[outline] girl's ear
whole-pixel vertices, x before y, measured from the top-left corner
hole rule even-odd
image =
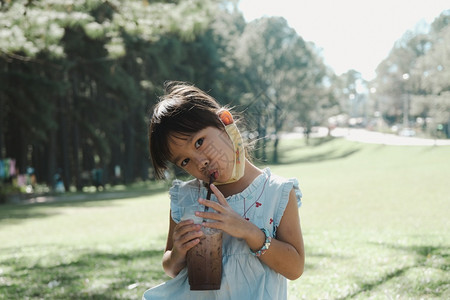
[[[219,117],[224,125],[226,126],[232,124],[234,122],[233,118],[231,114],[228,110],[223,110],[219,113]]]

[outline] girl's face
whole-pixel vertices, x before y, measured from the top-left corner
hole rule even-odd
[[[226,182],[232,175],[233,168],[235,163],[235,153],[233,145],[226,131],[213,127],[207,127],[193,134],[180,136],[175,134],[169,135],[169,147],[171,154],[171,162],[183,169],[193,176],[206,182],[209,182],[209,178],[213,173],[215,182]]]

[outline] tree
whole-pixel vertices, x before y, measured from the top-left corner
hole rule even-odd
[[[448,122],[450,116],[444,112],[449,111],[448,97],[446,93],[449,89],[448,79],[450,64],[448,53],[450,9],[442,13],[430,26],[417,27],[415,31],[408,31],[394,46],[388,57],[378,66],[376,82],[378,98],[384,99],[384,116],[393,123],[399,122],[401,116],[411,116],[414,124],[418,121],[423,129],[427,129],[428,123],[432,122],[434,127],[444,124],[443,128],[449,128]]]
[[[0,154],[17,159],[21,172],[29,165],[34,165],[39,179],[51,184],[53,175],[58,167],[62,168],[66,186],[73,184],[79,189],[82,185],[82,174],[98,165],[110,171],[118,164],[123,167],[126,182],[130,182],[143,174],[147,162],[145,113],[161,83],[168,78],[172,78],[186,70],[184,79],[198,80],[191,76],[198,65],[188,67],[193,52],[204,46],[196,42],[205,32],[217,3],[213,1],[201,0],[187,2],[159,1],[126,1],[119,4],[114,1],[37,1],[20,0],[3,2],[0,8],[0,28],[3,37],[0,41],[0,77],[1,113]],[[160,61],[170,44],[180,44],[179,50],[165,60]],[[178,22],[181,15],[184,22]],[[173,62],[174,57],[182,59]]]
[[[239,40],[239,46],[236,51],[248,94],[245,96],[248,112],[253,118],[259,133],[259,138],[263,141],[261,158],[265,161],[265,142],[267,137],[274,140],[273,162],[278,162],[278,151],[279,133],[286,121],[289,113],[297,110],[296,116],[300,118],[300,122],[309,123],[309,113],[313,106],[309,103],[317,103],[318,99],[314,98],[312,90],[316,91],[322,87],[322,81],[325,75],[325,68],[322,61],[315,52],[313,45],[307,43],[289,26],[284,18],[276,17],[258,19],[248,24]]]
[[[424,128],[431,124],[431,134],[436,134],[437,129],[443,132],[447,138],[450,137],[450,84],[448,78],[450,78],[450,50],[448,46],[450,42],[450,10],[443,12],[431,25],[431,44],[429,50],[422,56],[417,61],[412,71],[413,77],[420,88],[413,97],[412,106],[412,113],[420,118]]]

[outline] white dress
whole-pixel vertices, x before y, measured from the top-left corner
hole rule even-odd
[[[185,268],[174,278],[146,291],[143,296],[144,300],[153,299],[196,299],[287,299],[287,281],[285,277],[274,271],[251,254],[249,247],[244,240],[235,238],[223,232],[222,267],[222,280],[220,290],[204,291],[191,291],[187,275],[187,268]],[[274,238],[289,199],[289,193],[293,188],[296,192],[298,207],[300,207],[302,194],[299,188],[297,179],[286,179],[272,174],[267,167],[245,190],[238,194],[233,195],[227,198],[229,205],[237,212],[260,228],[266,228]],[[199,180],[193,180],[186,182],[175,180],[170,190],[172,218],[177,224],[180,220],[182,207],[194,205],[199,197],[206,198],[207,190]],[[212,200],[217,200],[213,194]]]

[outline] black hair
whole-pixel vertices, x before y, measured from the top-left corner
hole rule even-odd
[[[169,137],[174,136],[183,137],[199,131],[210,126],[221,129],[225,128],[218,115],[222,108],[214,98],[195,86],[182,82],[176,82],[172,81],[165,84],[165,95],[159,98],[160,101],[154,106],[148,129],[150,154],[156,178],[164,178],[164,171],[168,168],[167,164],[170,160],[171,156],[169,145]]]

